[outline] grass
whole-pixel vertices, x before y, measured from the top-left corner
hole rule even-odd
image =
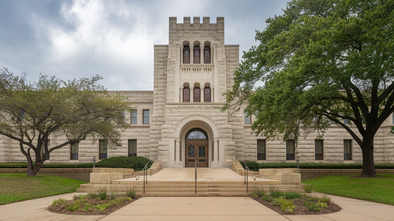
[[[81,184],[87,182],[67,178],[54,176],[38,175],[33,177],[29,177],[25,174],[17,174],[8,173],[4,174],[0,174],[0,205],[20,201],[26,200],[67,193],[74,192]]]
[[[310,184],[314,191],[335,195],[365,200],[387,204],[394,205],[394,174],[388,174],[382,175],[376,178],[366,178],[356,177],[352,175],[324,176],[317,178],[319,179],[304,180],[303,183]]]

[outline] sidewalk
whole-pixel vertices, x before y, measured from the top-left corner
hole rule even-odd
[[[248,197],[144,197],[113,213],[107,216],[75,216],[51,213],[45,209],[56,199],[61,198],[71,199],[76,193],[67,194],[20,202],[0,206],[0,221],[6,220],[7,221],[32,220],[47,221],[51,220],[62,221],[75,220],[89,221],[98,220],[103,221],[126,220],[142,220],[147,221],[160,219],[161,221],[172,220],[170,221],[185,220],[212,220],[239,221],[266,220],[279,221],[283,220],[304,221],[353,220],[364,221],[362,220],[394,221],[394,206],[341,197],[329,195],[329,197],[337,204],[342,207],[341,212],[321,215],[295,216],[294,215],[284,216],[280,215]]]

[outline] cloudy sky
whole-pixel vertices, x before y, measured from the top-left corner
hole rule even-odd
[[[212,22],[216,22],[216,17],[221,16],[225,17],[225,44],[239,44],[241,51],[246,51],[254,44],[255,30],[263,30],[265,26],[265,19],[281,14],[286,5],[287,0],[157,0],[113,0],[109,1],[95,0],[0,0],[0,67],[5,67],[15,74],[25,73],[29,80],[34,81],[38,79],[39,74],[54,75],[64,80],[85,77],[89,77],[99,74],[104,78],[100,83],[110,90],[153,90],[153,44],[168,44],[168,18],[173,16],[178,17],[178,23],[183,22],[183,16],[191,17],[196,16],[204,17],[209,16]]]

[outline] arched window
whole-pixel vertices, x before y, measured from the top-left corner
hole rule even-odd
[[[190,91],[189,84],[187,83],[184,84],[183,93],[183,102],[190,102]]]
[[[204,45],[205,45],[204,48],[204,63],[206,64],[210,64],[211,62],[211,53],[210,42],[205,42]]]
[[[183,63],[186,64],[190,64],[190,53],[189,42],[184,42],[183,51]]]
[[[210,84],[208,83],[206,83],[204,89],[204,102],[209,102],[207,103],[211,102],[211,93]]]
[[[201,102],[200,97],[200,85],[199,83],[195,83],[194,85],[193,94],[193,102]]]
[[[194,64],[200,64],[200,43],[198,42],[194,42],[193,54]]]

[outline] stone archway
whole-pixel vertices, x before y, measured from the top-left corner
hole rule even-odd
[[[189,130],[185,138],[185,167],[208,167],[209,157],[208,159],[209,152],[209,148],[208,137],[205,131],[199,128],[194,128],[190,130]]]

